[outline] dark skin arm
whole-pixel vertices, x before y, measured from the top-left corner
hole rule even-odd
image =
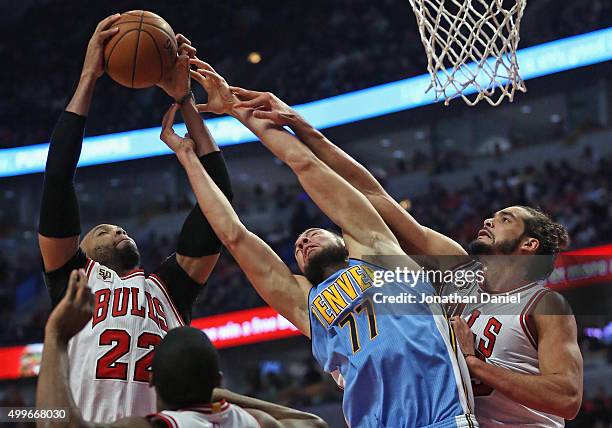
[[[116,14],[106,18],[99,23],[88,44],[80,79],[76,91],[65,110],[82,116],[87,116],[97,80],[104,72],[103,50],[105,42],[118,31],[117,27],[112,27],[113,23],[117,21],[120,15]],[[39,234],[38,238],[45,271],[49,272],[58,269],[68,262],[78,250],[79,242],[79,235],[63,238],[57,238],[47,237]]]
[[[66,408],[68,416],[68,422],[61,422],[49,420],[37,420],[37,428],[51,428],[55,427],[70,428],[150,428],[155,427],[144,418],[127,418],[109,424],[88,422],[83,419],[81,414],[73,399],[69,383],[69,360],[67,350],[69,340],[80,331],[91,319],[93,312],[94,297],[87,285],[87,278],[83,269],[72,271],[66,293],[50,315],[45,330],[45,339],[36,395],[36,408],[43,409]]]
[[[190,84],[191,80],[189,70],[190,66],[189,59],[194,58],[197,52],[196,48],[191,45],[191,41],[181,34],[177,34],[178,56],[174,71],[168,76],[166,80],[157,85],[176,101],[180,101],[191,89]],[[197,110],[195,101],[190,97],[179,106],[190,137],[195,143],[194,149],[198,158],[205,155],[220,150]],[[219,254],[215,254],[198,257],[185,256],[177,252],[176,257],[178,265],[196,282],[202,284],[206,282],[219,258]]]
[[[577,329],[575,319],[563,298],[555,293],[548,293],[538,304],[533,315],[538,338],[538,355],[540,374],[536,375],[518,373],[483,361],[474,356],[474,337],[466,322],[461,317],[453,317],[451,321],[472,376],[502,393],[514,401],[534,409],[572,420],[580,409],[582,398],[583,361],[577,342]],[[554,312],[549,308],[555,308]]]
[[[320,132],[312,126],[294,110],[273,94],[247,90],[232,86],[232,91],[242,100],[235,108],[247,107],[256,109],[253,114],[256,118],[269,120],[280,126],[289,126],[300,140],[323,162],[362,193],[374,207],[381,216],[397,238],[406,254],[463,256],[467,253],[456,241],[420,224],[388,194],[379,182],[367,169],[339,147],[335,145]]]
[[[213,401],[217,401],[223,399],[246,410],[255,417],[263,428],[305,428],[309,427],[314,428],[327,428],[326,422],[316,415],[250,397],[244,396],[224,389],[216,388],[213,393]]]

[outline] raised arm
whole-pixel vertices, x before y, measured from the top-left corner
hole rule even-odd
[[[231,201],[233,196],[229,176],[222,153],[201,118],[196,108],[196,104],[191,92],[189,69],[189,58],[195,57],[196,49],[184,35],[177,33],[178,57],[173,72],[168,74],[165,80],[157,84],[178,103],[191,139],[195,142],[195,152],[203,167],[223,192],[226,197]],[[201,211],[200,207],[197,203],[187,217],[179,235],[176,258],[178,265],[197,283],[202,284],[207,280],[218,259],[221,248],[221,243]],[[184,305],[191,306],[191,301]]]
[[[39,233],[38,238],[45,271],[54,271],[65,265],[78,251],[80,228],[79,210],[74,185],[74,176],[81,150],[85,124],[97,79],[103,74],[103,47],[106,40],[117,32],[117,28],[112,28],[112,24],[120,17],[116,14],[108,17],[100,22],[89,41],[78,86],[71,100],[59,119],[52,135],[46,164],[39,222]]]
[[[309,337],[310,331],[308,312],[308,292],[311,286],[305,278],[293,275],[289,269],[272,249],[261,239],[246,229],[239,219],[228,200],[201,165],[195,153],[195,145],[191,139],[181,138],[171,129],[177,107],[174,104],[164,117],[161,139],[176,153],[186,172],[195,195],[206,218],[221,241],[230,252],[262,298],[271,306],[291,322],[304,334]]]
[[[325,428],[328,426],[326,422],[316,415],[254,398],[241,395],[225,389],[218,388],[213,391],[213,401],[218,401],[223,399],[246,410],[254,416],[263,428]]]
[[[379,215],[365,197],[346,181],[315,156],[313,152],[299,141],[296,137],[271,121],[254,117],[253,110],[245,108],[238,109],[228,108],[225,112],[230,113],[251,130],[274,155],[289,166],[293,170],[304,189],[323,212],[335,223],[342,228],[350,254],[358,257],[368,254],[385,254],[389,255],[402,254],[396,239]],[[199,78],[192,74],[207,90],[210,98],[213,93],[227,93],[226,97],[234,97],[225,81],[208,64],[192,60],[197,65],[202,68],[198,69]]]
[[[329,140],[294,110],[273,94],[247,90],[232,86],[232,91],[242,100],[236,107],[255,108],[254,117],[269,120],[280,126],[289,126],[302,143],[308,146],[317,157],[362,193],[372,204],[395,235],[405,252],[409,254],[430,255],[454,255],[461,256],[466,255],[465,250],[456,242],[450,238],[422,225],[395,201],[369,171],[348,154]]]

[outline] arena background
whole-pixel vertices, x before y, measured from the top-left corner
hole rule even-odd
[[[610,426],[612,417],[612,262],[612,210],[610,201],[612,174],[612,3],[604,0],[528,0],[522,27],[520,49],[587,33],[594,37],[574,50],[564,48],[539,57],[543,76],[527,80],[528,92],[495,109],[484,103],[471,109],[457,99],[448,107],[431,103],[409,110],[410,102],[393,106],[384,94],[411,90],[411,83],[377,87],[426,73],[426,61],[410,6],[406,0],[216,1],[110,1],[102,2],[23,0],[0,5],[0,76],[0,302],[0,406],[33,405],[42,334],[49,307],[36,240],[44,154],[23,147],[47,142],[55,121],[66,104],[78,80],[85,47],[97,21],[110,13],[144,8],[162,15],[176,31],[186,34],[204,57],[232,84],[272,92],[293,105],[323,100],[306,108],[318,107],[320,126],[330,126],[324,133],[373,171],[391,193],[421,222],[466,244],[491,212],[510,204],[540,205],[570,230],[573,250],[585,249],[600,260],[607,260],[608,271],[565,282],[563,290],[578,314],[579,340],[585,363],[583,410],[568,426]],[[205,328],[221,349],[226,386],[239,392],[310,410],[329,420],[330,426],[342,426],[340,392],[310,357],[310,344],[263,304],[227,252],[221,259],[195,308],[195,326]],[[165,154],[80,168],[76,180],[84,231],[100,222],[120,224],[137,240],[145,270],[149,270],[173,250],[177,232],[194,200],[184,174],[173,156]],[[306,227],[331,225],[302,192],[292,173],[254,142],[224,146],[236,196],[234,204],[245,224],[268,242],[292,265],[292,239]],[[97,87],[87,127],[88,136],[157,127],[170,101],[158,88],[137,91],[124,89],[104,76]],[[131,154],[120,149],[132,138],[147,137],[151,155],[166,152],[154,133],[111,135],[101,141],[115,151],[115,159],[128,159]],[[369,111],[357,121],[327,98],[375,86],[374,92],[359,92],[353,108]],[[223,133],[223,122],[216,133],[237,141],[249,138]]]

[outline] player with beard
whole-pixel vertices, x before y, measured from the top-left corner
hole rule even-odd
[[[69,381],[70,364],[67,353],[68,342],[91,321],[94,309],[94,296],[88,286],[88,280],[83,269],[72,271],[65,295],[52,311],[45,328],[45,340],[37,386],[36,405],[39,409],[65,409],[68,421],[41,421],[39,426],[52,427],[96,428],[297,428],[327,428],[327,424],[315,415],[238,394],[219,388],[222,378],[218,352],[204,332],[192,327],[178,327],[167,333],[157,346],[152,363],[151,382],[157,393],[157,411],[144,417],[133,416],[106,423],[93,423],[84,419],[74,402]]]
[[[493,217],[486,220],[476,239],[469,244],[469,252],[475,259],[460,266],[456,270],[484,272],[485,283],[469,283],[459,287],[451,283],[443,285],[441,292],[477,297],[477,302],[448,307],[452,323],[473,376],[477,418],[482,426],[491,427],[500,425],[562,427],[565,419],[573,419],[579,410],[582,399],[582,358],[577,342],[577,326],[570,307],[561,295],[543,286],[539,281],[546,279],[553,271],[557,254],[567,245],[569,239],[566,229],[538,209],[524,206],[512,206],[496,212]],[[515,301],[501,302],[485,300],[483,296],[512,297]]]
[[[470,253],[477,257],[476,261],[454,240],[420,224],[388,194],[370,172],[303,119],[298,113],[272,94],[231,88],[242,101],[238,106],[255,108],[254,117],[270,120],[279,126],[288,126],[295,134],[317,157],[361,192],[376,209],[397,238],[406,253],[423,256],[422,261],[431,268],[442,269],[478,270],[486,267],[484,284],[471,284],[460,289],[449,283],[441,292],[466,294],[497,293],[521,294],[521,304],[510,306],[492,304],[476,308],[457,306],[452,320],[472,375],[480,384],[474,389],[477,417],[482,426],[511,425],[563,426],[563,418],[572,419],[578,412],[582,398],[582,359],[577,342],[577,327],[571,309],[560,295],[538,285],[537,280],[547,277],[553,271],[555,258],[568,241],[567,231],[539,210],[530,207],[516,206],[505,208],[484,221],[484,227],[469,247]]]
[[[302,275],[295,275],[264,241],[246,229],[226,199],[199,163],[193,151],[193,141],[174,134],[172,127],[176,105],[170,109],[163,119],[162,140],[173,150],[186,171],[198,201],[207,201],[201,207],[210,224],[262,298],[312,340],[313,354],[323,368],[334,376],[344,388],[343,410],[349,426],[364,427],[468,427],[474,425],[470,410],[472,398],[469,383],[462,383],[468,370],[461,355],[457,358],[450,335],[451,330],[440,306],[416,303],[411,307],[377,304],[375,295],[383,292],[390,296],[435,294],[432,284],[423,281],[407,284],[392,280],[380,287],[374,286],[377,275],[391,272],[360,259],[366,256],[393,256],[407,267],[416,268],[416,264],[404,254],[392,233],[365,197],[318,159],[290,133],[270,121],[254,118],[252,109],[233,107],[238,101],[223,78],[205,63],[193,58],[192,63],[200,68],[191,74],[208,91],[208,104],[198,106],[201,111],[232,115],[254,132],[268,149],[294,171],[304,189],[325,214],[342,229],[342,236],[320,228],[307,229],[296,238],[294,255]]]
[[[156,410],[155,392],[148,384],[154,348],[170,329],[190,323],[192,305],[218,259],[221,244],[197,205],[189,214],[180,233],[176,253],[171,255],[150,275],[146,276],[139,267],[140,257],[136,244],[123,228],[109,224],[96,225],[79,243],[80,222],[74,177],[81,149],[85,124],[96,81],[103,73],[103,49],[105,41],[119,30],[112,24],[120,17],[117,13],[100,22],[89,42],[79,83],[75,93],[56,125],[51,140],[46,166],[39,224],[39,242],[48,290],[54,308],[65,294],[71,270],[82,268],[86,270],[89,286],[95,294],[95,308],[92,322],[72,339],[69,346],[71,388],[77,404],[88,421],[107,422],[126,416],[143,416]],[[178,34],[179,54],[175,68],[159,86],[175,99],[181,101],[181,110],[196,147],[198,161],[214,179],[227,197],[231,199],[231,188],[223,157],[201,120],[190,92],[189,56],[195,56],[195,50],[184,36]]]

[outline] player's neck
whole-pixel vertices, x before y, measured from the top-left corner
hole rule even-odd
[[[113,266],[109,262],[109,264],[105,266],[113,270],[119,277],[123,277],[139,269],[139,266],[135,266],[127,268],[126,267],[118,266]]]
[[[325,278],[328,278],[335,273],[340,270],[349,267],[349,266],[348,262],[343,262],[339,263],[330,265],[325,268],[324,267],[324,272]]]
[[[518,256],[490,256],[480,258],[485,268],[484,272],[486,287],[486,291],[494,293],[501,293],[508,292],[526,285],[529,281],[526,279],[527,275],[524,257]]]

